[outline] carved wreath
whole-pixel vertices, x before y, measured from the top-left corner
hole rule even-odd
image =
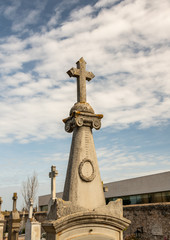
[[[89,182],[93,181],[95,177],[96,176],[94,167],[92,161],[88,159],[83,159],[79,166],[79,170],[78,168],[80,178],[84,181]],[[85,164],[85,163],[89,163],[91,167],[92,172],[90,176],[88,176],[84,174],[83,173],[83,168]]]

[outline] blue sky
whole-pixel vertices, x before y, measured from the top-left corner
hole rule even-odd
[[[56,165],[59,172],[57,179],[57,191],[62,191],[64,183],[71,140],[71,134],[65,133],[62,119],[68,117],[69,111],[76,101],[76,79],[72,79],[65,73],[83,56],[87,63],[87,70],[95,73],[95,78],[87,84],[87,100],[97,113],[104,114],[101,131],[94,131],[94,137],[102,181],[108,182],[156,173],[170,170],[170,66],[170,4],[169,0],[155,1],[128,0],[120,1],[111,0],[85,1],[73,0],[69,1],[39,0],[30,1],[22,0],[1,1],[0,8],[0,99],[0,188],[0,195],[3,199],[2,209],[11,209],[13,192],[18,192],[18,209],[22,208],[21,185],[36,170],[39,181],[39,191],[36,195],[42,195],[50,193],[50,180],[48,176],[51,165]]]

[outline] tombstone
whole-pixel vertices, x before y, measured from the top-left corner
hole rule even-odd
[[[54,202],[56,198],[56,176],[58,175],[58,171],[56,170],[56,166],[51,166],[51,172],[49,172],[49,178],[51,178],[51,195],[48,205],[48,212],[50,211],[51,205],[53,205]]]
[[[58,239],[63,240],[112,240],[123,240],[123,230],[129,226],[130,221],[123,217],[123,211],[122,200],[118,200],[114,202],[110,202],[106,205],[104,196],[103,187],[100,176],[93,138],[92,131],[93,128],[99,131],[101,124],[102,114],[96,114],[90,104],[86,102],[86,80],[90,81],[94,77],[94,73],[86,71],[86,63],[82,57],[77,63],[77,68],[72,68],[67,72],[70,77],[77,77],[77,101],[71,109],[69,117],[63,120],[65,124],[65,130],[70,133],[73,132],[72,142],[71,147],[67,171],[63,195],[63,199],[56,199],[50,210],[47,221],[44,221],[43,226],[47,234],[47,240],[54,240]]]
[[[17,193],[14,193],[13,196],[13,209],[10,214],[9,221],[9,227],[8,240],[17,240],[18,238],[20,226],[20,218],[19,211],[18,213],[16,206],[17,200],[18,196],[17,198]]]
[[[0,198],[0,240],[3,240],[4,224],[5,223],[4,216],[1,212],[1,208],[2,202],[3,202],[1,196]]]
[[[25,240],[40,240],[41,236],[41,223],[37,222],[33,216],[33,201],[30,197],[29,204],[29,215],[26,223]]]

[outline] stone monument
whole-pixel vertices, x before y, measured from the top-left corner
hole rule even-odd
[[[67,72],[70,77],[77,77],[77,101],[71,109],[69,117],[63,120],[65,124],[65,130],[70,133],[73,132],[72,141],[66,178],[63,196],[63,200],[59,199],[56,199],[49,212],[48,217],[49,220],[43,223],[43,227],[47,233],[47,240],[73,240],[123,240],[123,229],[127,228],[130,223],[131,222],[123,217],[123,212],[122,201],[118,200],[114,202],[110,202],[106,206],[103,190],[103,185],[101,181],[99,169],[95,149],[92,132],[93,128],[99,131],[101,124],[102,114],[96,114],[90,104],[86,102],[86,80],[90,81],[95,75],[91,72],[86,71],[86,63],[82,57],[77,63],[77,68],[72,68]]]
[[[3,202],[1,196],[0,198],[0,240],[3,240],[4,224],[5,223],[4,216],[1,212],[1,208],[2,202]]]
[[[11,213],[10,212],[9,223],[9,227],[8,240],[17,240],[18,238],[20,226],[20,218],[19,211],[18,213],[16,206],[17,200],[18,196],[17,198],[17,193],[14,193],[13,196],[13,209]]]
[[[41,223],[37,222],[33,216],[33,201],[30,197],[29,202],[29,215],[26,223],[25,240],[40,240],[41,236]]]
[[[58,175],[58,171],[56,170],[56,166],[51,166],[51,172],[49,174],[49,178],[51,178],[51,195],[48,205],[48,213],[50,210],[51,206],[54,202],[56,198],[56,176]]]

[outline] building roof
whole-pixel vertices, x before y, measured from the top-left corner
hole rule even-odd
[[[124,180],[118,181],[105,184],[103,185],[108,187],[108,192],[105,192],[105,196],[106,198],[113,197],[117,197],[133,195],[149,193],[157,192],[170,191],[170,171],[166,172],[151,175],[140,177]]]

